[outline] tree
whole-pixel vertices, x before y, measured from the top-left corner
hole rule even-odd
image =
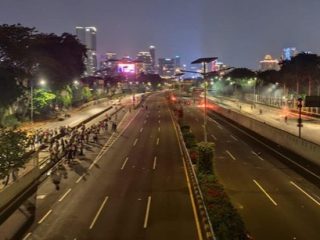
[[[54,93],[47,91],[43,89],[36,89],[34,93],[33,102],[34,104],[35,114],[42,115],[40,114],[47,113],[53,107],[51,106],[53,102],[56,98],[56,96]]]
[[[33,67],[35,63],[35,59],[32,58],[32,54],[30,54],[30,49],[35,36],[37,32],[36,32],[35,28],[24,27],[20,24],[14,25],[2,24],[4,25],[0,25],[0,53],[1,65],[18,69],[23,70],[26,72],[30,72]]]
[[[83,87],[82,90],[82,95],[85,102],[89,101],[90,99],[91,101],[92,96],[91,89],[90,91],[89,87]]]
[[[22,157],[25,155],[27,147],[27,137],[26,133],[20,130],[17,130],[5,128],[0,128],[0,179],[5,179],[4,184],[7,185],[10,179],[10,174],[12,174],[13,180],[16,180],[16,174],[18,170],[24,167],[26,159]]]
[[[198,151],[199,155],[198,164],[198,170],[200,173],[207,174],[212,174],[213,172],[213,168],[214,148],[215,147],[214,143],[208,142],[201,142],[199,143],[198,144]]]
[[[233,69],[225,75],[226,78],[230,77],[230,78],[238,80],[243,79],[250,79],[256,77],[256,73],[253,71],[247,68],[235,68]]]
[[[317,89],[312,87],[317,83],[319,84],[320,74],[320,58],[317,54],[301,53],[294,57],[290,60],[284,61],[281,64],[281,74],[287,86],[292,90],[296,89],[296,93],[299,94],[303,93],[313,95],[311,94],[315,94]]]
[[[86,56],[86,50],[85,46],[80,43],[73,35],[67,33],[63,33],[60,37],[54,34],[38,34],[35,38],[34,43],[32,46],[32,53],[38,60],[39,71],[38,71],[37,75],[46,77],[48,81],[48,84],[52,90],[57,90],[59,91],[63,89],[74,81],[74,79],[79,79],[81,74],[85,71],[84,59]]]
[[[229,78],[233,80],[234,82],[233,87],[235,92],[236,91],[243,99],[246,89],[253,87],[248,85],[249,81],[250,80],[256,77],[256,73],[253,71],[247,68],[236,68],[234,69],[233,69],[224,76],[225,78]]]
[[[8,107],[15,102],[18,97],[23,93],[23,88],[17,81],[17,77],[18,75],[16,70],[10,67],[6,67],[0,66],[0,87],[1,85],[0,92],[0,126],[2,122],[5,115],[5,112]]]
[[[33,28],[24,27],[19,24],[15,25],[9,25],[5,24],[0,26],[0,66],[6,69],[11,69],[9,73],[13,72],[17,74],[13,78],[12,74],[3,79],[13,79],[17,85],[10,82],[11,91],[6,92],[4,88],[0,88],[0,95],[5,94],[12,93],[13,98],[17,98],[18,94],[22,95],[20,86],[24,86],[28,91],[31,84],[36,88],[36,83],[39,78],[46,78],[48,87],[53,91],[60,91],[64,89],[76,79],[79,79],[85,68],[84,61],[86,54],[86,47],[79,42],[76,37],[68,33],[64,33],[60,36],[53,34],[45,34],[39,33]],[[24,99],[20,98],[20,102],[24,104],[24,115],[26,114],[31,101],[29,92],[25,90]],[[7,99],[11,102],[11,97]]]

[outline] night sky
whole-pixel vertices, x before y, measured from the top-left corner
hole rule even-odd
[[[169,57],[177,55],[182,56],[182,63],[188,63],[196,58],[204,56],[217,56],[222,61],[231,66],[258,68],[258,62],[265,54],[269,53],[276,58],[280,56],[282,48],[293,46],[302,51],[320,52],[320,0],[172,0],[0,0],[0,24],[6,23],[11,24],[19,22],[23,25],[36,27],[41,32],[53,32],[59,34],[63,32],[75,33],[75,26],[96,26],[98,30],[98,54],[110,51],[116,52],[121,56],[126,55],[135,56],[138,51],[147,50],[149,45],[154,44],[157,48],[157,57]]]

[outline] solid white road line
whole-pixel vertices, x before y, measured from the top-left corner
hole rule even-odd
[[[133,144],[134,147],[137,143],[138,141],[138,138],[136,138]]]
[[[70,187],[67,192],[58,200],[60,202],[69,194],[72,189]]]
[[[217,140],[216,135],[215,137],[212,133],[211,136],[214,140]]]
[[[37,199],[41,200],[45,198],[47,196],[44,194],[40,195],[37,195],[36,198]]]
[[[51,208],[41,219],[41,220],[38,221],[38,224],[40,224],[51,214],[52,210]]]
[[[226,152],[233,160],[237,160],[236,159],[227,149]]]
[[[143,129],[142,127],[140,130],[140,134],[143,130]]]
[[[103,156],[110,148],[119,138],[122,135],[132,122],[137,116],[140,112],[141,110],[141,108],[127,124],[121,132],[113,139],[113,135],[114,137],[115,133],[112,134],[109,139],[103,147],[102,149],[96,157],[93,163],[92,162],[89,168],[90,171],[93,167]],[[119,126],[121,125],[125,118],[125,117],[128,113],[127,111],[126,115],[123,118],[118,125]]]
[[[231,139],[232,137],[235,141],[239,141],[238,140],[235,136],[231,135]]]
[[[257,152],[252,151],[251,152],[261,160],[263,161],[265,160],[256,153]]]
[[[262,186],[255,180],[253,178],[253,181],[259,188],[268,198],[276,207],[278,205],[273,199],[266,191],[267,190],[264,190]]]
[[[146,211],[145,215],[144,224],[143,228],[147,228],[149,214],[151,201],[151,196],[149,196],[148,199]]]
[[[157,169],[156,168],[157,155],[156,157],[155,155],[153,165],[153,170]]]
[[[314,202],[318,205],[320,206],[320,202],[319,202],[309,194],[296,184],[292,181],[290,181],[290,183],[303,193]]]
[[[94,225],[102,210],[108,199],[108,196],[106,196],[98,211],[95,216],[89,228],[90,229],[92,229]]]
[[[156,145],[159,145],[159,138],[157,138],[157,141]]]
[[[288,157],[276,150],[272,147],[268,145],[256,138],[249,134],[244,130],[241,129],[230,123],[226,121],[223,121],[230,126],[231,126],[249,137],[267,148],[272,151],[276,153],[280,156],[286,159],[292,163],[299,167],[310,174],[318,179],[320,179],[320,176],[299,164],[295,161]]]
[[[123,170],[128,160],[128,158],[127,156],[121,168],[121,170]]]
[[[30,231],[23,239],[24,240],[28,239],[32,234]]]
[[[84,175],[83,173],[82,177],[81,175],[76,182],[77,183],[78,183],[83,179]]]
[[[199,240],[203,240],[203,237],[201,231],[200,223],[197,212],[195,204],[195,200],[194,200],[190,182],[185,161],[183,157],[184,156],[181,144],[179,140],[178,132],[177,131],[174,120],[173,119],[173,115],[171,111],[169,110],[168,110],[170,115],[175,133],[179,148],[182,159],[183,164],[184,168],[185,175],[188,187],[189,193],[189,195],[193,211],[194,217],[196,223],[198,238]]]

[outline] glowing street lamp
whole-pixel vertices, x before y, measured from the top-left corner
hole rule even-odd
[[[200,58],[192,62],[191,64],[202,64],[203,68],[203,72],[201,73],[203,76],[205,85],[204,83],[204,127],[203,125],[204,131],[204,142],[207,142],[207,83],[206,79],[207,75],[206,71],[207,67],[207,64],[218,59],[217,57],[211,57],[207,58]]]
[[[46,80],[42,79],[39,81],[40,86],[44,87],[46,84],[47,83]]]

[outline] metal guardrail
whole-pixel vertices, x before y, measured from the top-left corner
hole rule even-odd
[[[202,231],[204,236],[206,240],[216,240],[212,226],[207,209],[205,205],[204,199],[203,196],[192,162],[187,148],[185,144],[181,130],[179,126],[175,120],[175,126],[177,130],[179,136],[179,140],[182,146],[183,153],[185,157],[184,158],[185,164],[186,162],[187,171],[190,181],[193,194],[193,197],[197,207],[197,212],[198,216],[201,220]]]

